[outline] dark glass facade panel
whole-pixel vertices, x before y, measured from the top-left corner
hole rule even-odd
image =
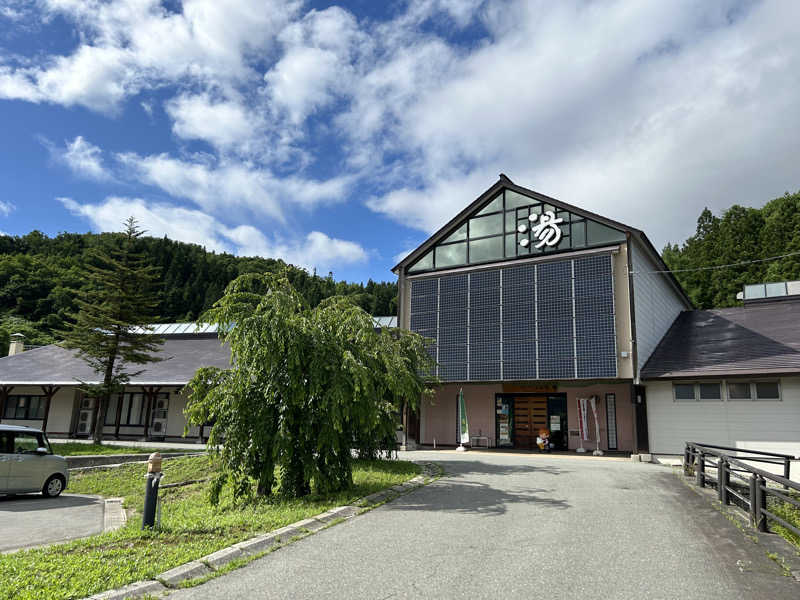
[[[429,337],[435,333],[439,377],[444,381],[476,381],[613,378],[617,376],[613,287],[613,275],[610,255],[605,254],[566,260],[522,265],[412,281],[411,329]]]

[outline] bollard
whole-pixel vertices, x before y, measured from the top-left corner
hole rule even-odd
[[[158,502],[158,493],[159,483],[162,476],[162,458],[159,452],[152,453],[148,460],[148,468],[146,476],[145,496],[143,516],[142,529],[154,527]]]

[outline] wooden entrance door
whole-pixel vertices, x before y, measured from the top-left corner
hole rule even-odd
[[[540,429],[547,427],[547,397],[540,397],[523,396],[514,398],[514,448],[532,449],[536,448],[536,439]]]

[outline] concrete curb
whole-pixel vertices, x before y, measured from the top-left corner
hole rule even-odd
[[[124,526],[127,521],[127,514],[122,506],[124,498],[108,498],[104,500],[104,532],[116,530]]]
[[[305,537],[336,524],[341,520],[351,519],[382,504],[429,483],[443,472],[433,463],[419,463],[423,473],[403,483],[370,495],[347,505],[337,507],[320,514],[267,533],[256,536],[157,575],[154,580],[136,582],[117,589],[89,596],[84,600],[121,600],[157,594],[179,587],[182,582],[210,575],[234,561],[243,558],[254,557],[292,542],[294,537]]]
[[[126,464],[132,464],[147,463],[149,454],[141,454],[122,455],[124,454],[70,456],[66,457],[69,471],[74,472],[94,470],[111,469],[119,467]],[[206,454],[202,452],[184,452],[182,453],[168,453],[162,454],[162,458],[166,460],[191,456],[198,456]]]

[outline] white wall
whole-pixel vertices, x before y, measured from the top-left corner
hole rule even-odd
[[[631,240],[633,279],[633,294],[638,366],[639,370],[644,365],[680,312],[690,308],[672,283],[668,274],[654,273],[652,271],[664,270],[662,266],[653,261],[636,241]]]
[[[781,401],[771,401],[674,402],[671,381],[646,382],[648,427],[651,453],[682,454],[686,441],[776,452],[800,456],[800,377],[781,379]]]
[[[47,433],[68,433],[72,415],[75,387],[62,387],[51,399],[47,428]],[[41,386],[14,386],[10,395],[33,395],[42,396],[43,392]],[[0,419],[0,423],[13,425],[26,426],[41,429],[43,423],[42,419],[32,420]]]

